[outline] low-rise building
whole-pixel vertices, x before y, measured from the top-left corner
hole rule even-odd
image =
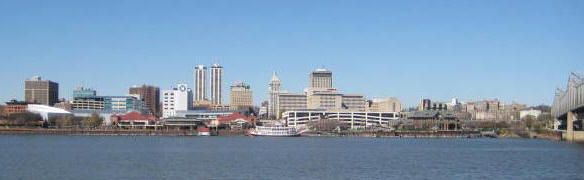
[[[538,118],[542,113],[542,111],[541,110],[537,110],[533,108],[528,108],[530,109],[524,109],[519,112],[520,119],[523,119],[528,116],[533,116],[534,118]]]
[[[146,115],[136,112],[130,112],[126,114],[120,114],[112,115],[111,120],[111,121],[119,127],[126,128],[157,128],[155,127],[160,126],[162,125],[157,125],[157,121],[156,117],[152,114]]]
[[[434,129],[438,130],[439,129],[443,130],[456,129],[458,128],[458,124],[456,116],[453,112],[448,111],[428,110],[423,111],[418,111],[414,112],[408,116],[408,119],[412,120],[415,128],[422,129],[420,128],[427,129]]]
[[[285,119],[288,126],[300,128],[308,128],[311,123],[317,123],[322,120],[333,120],[339,123],[339,125],[350,129],[363,129],[375,127],[382,127],[391,128],[399,123],[399,112],[373,112],[351,111],[337,111],[315,110],[301,110],[299,111],[287,111],[283,113],[283,118]]]
[[[28,103],[24,101],[10,100],[12,101],[7,102],[2,113],[3,116],[8,116],[12,114],[27,113]]]
[[[33,104],[28,104],[27,107],[27,111],[33,113],[39,114],[43,119],[43,121],[48,122],[50,118],[54,118],[62,116],[70,116],[74,115],[72,113],[59,108],[57,108],[45,105]]]

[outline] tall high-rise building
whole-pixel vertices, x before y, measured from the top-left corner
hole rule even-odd
[[[321,69],[317,69],[310,74],[310,79],[311,85],[310,83],[310,88],[315,89],[329,89],[333,88],[332,83],[332,72],[326,69],[322,68]]]
[[[59,87],[58,83],[52,81],[46,80],[42,80],[40,76],[35,76],[30,79],[25,81],[25,102],[30,103],[47,105],[52,106],[58,102],[59,91]]]
[[[238,82],[231,86],[230,91],[231,89],[230,95],[231,99],[231,106],[239,109],[253,106],[252,93],[250,86],[242,82]]]
[[[194,76],[194,100],[196,103],[200,102],[208,100],[207,99],[206,93],[207,79],[207,68],[203,65],[199,65],[195,67]]]
[[[132,95],[139,95],[142,99],[146,108],[152,113],[155,114],[159,114],[160,112],[160,88],[155,86],[147,85],[144,85],[140,86],[134,86],[130,88],[129,89],[129,94]]]
[[[217,105],[222,103],[222,79],[223,67],[218,64],[213,64],[211,67],[210,81],[211,99],[211,103]]]
[[[170,89],[172,90],[167,90],[163,91],[163,96],[162,103],[163,107],[162,109],[164,118],[173,117],[177,115],[177,111],[186,111],[192,109],[192,102],[193,96],[192,91],[189,87],[188,89],[186,84],[178,84],[177,87]]]
[[[270,82],[269,85],[269,90],[268,94],[269,100],[268,113],[268,117],[273,118],[278,117],[278,113],[277,110],[279,106],[278,101],[278,95],[280,94],[281,88],[281,83],[279,78],[276,72],[274,72]]]

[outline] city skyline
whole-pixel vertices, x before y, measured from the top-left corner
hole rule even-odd
[[[1,45],[0,59],[7,64],[0,67],[0,79],[6,87],[0,89],[0,101],[6,102],[12,99],[24,100],[24,80],[36,75],[58,83],[60,98],[71,98],[74,87],[78,85],[95,89],[101,95],[126,95],[128,88],[134,85],[148,84],[158,86],[162,90],[178,83],[186,83],[193,88],[193,69],[198,64],[220,64],[225,68],[222,85],[226,87],[239,80],[247,82],[253,91],[253,101],[256,106],[267,99],[268,84],[273,71],[277,71],[284,90],[299,93],[309,84],[308,73],[323,66],[335,73],[333,86],[346,92],[364,94],[369,100],[378,97],[398,97],[407,108],[415,106],[424,98],[445,101],[458,96],[461,100],[498,99],[508,103],[514,101],[531,105],[552,104],[556,86],[564,88],[569,72],[582,72],[584,68],[584,36],[580,33],[584,28],[582,2],[560,2],[530,1],[530,6],[524,6],[527,1],[509,2],[472,2],[452,4],[445,2],[429,2],[425,4],[404,2],[380,2],[367,5],[348,2],[326,2],[290,4],[291,9],[283,8],[287,4],[253,1],[249,3],[236,2],[233,7],[216,2],[134,3],[110,2],[50,2],[30,4],[23,2],[0,2],[0,28],[0,32],[6,35]],[[229,95],[229,88],[222,88],[222,95]],[[305,14],[295,11],[300,7],[306,7]],[[222,97],[225,105],[230,99]],[[175,14],[159,13],[171,11]]]

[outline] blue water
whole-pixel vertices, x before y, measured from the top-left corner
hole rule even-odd
[[[0,179],[584,179],[584,146],[553,141],[512,139],[406,139],[343,137],[309,137],[287,138],[245,137],[158,137],[106,136],[0,136]]]

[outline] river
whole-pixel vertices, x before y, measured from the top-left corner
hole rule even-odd
[[[153,136],[52,136],[23,135],[19,136],[0,136],[0,179],[584,179],[584,146],[555,141],[514,139],[411,139],[348,137],[306,137],[290,138],[250,137],[175,137]]]

